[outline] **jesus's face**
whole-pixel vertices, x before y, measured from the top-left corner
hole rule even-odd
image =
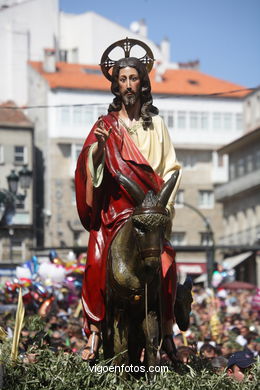
[[[135,68],[131,67],[127,67],[120,69],[118,79],[119,91],[125,106],[133,106],[139,98],[140,94],[140,78],[138,72]]]

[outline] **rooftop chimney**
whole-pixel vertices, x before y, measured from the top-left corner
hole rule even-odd
[[[168,63],[170,62],[170,42],[168,38],[164,38],[161,43],[160,46],[162,56],[163,60],[163,62]]]
[[[44,55],[43,68],[44,72],[48,73],[52,73],[56,72],[56,56],[55,49],[44,49]]]

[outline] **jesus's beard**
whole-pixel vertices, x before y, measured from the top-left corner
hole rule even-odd
[[[132,92],[131,94],[126,94],[122,95],[122,99],[125,106],[131,106],[135,105],[136,102],[138,98],[138,95]]]

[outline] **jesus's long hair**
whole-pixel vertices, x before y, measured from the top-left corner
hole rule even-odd
[[[147,70],[145,65],[141,61],[134,57],[130,57],[128,58],[122,58],[116,62],[113,68],[112,76],[111,91],[115,96],[112,103],[109,105],[108,112],[116,111],[120,111],[122,107],[122,99],[119,92],[118,78],[120,69],[131,67],[136,69],[138,73],[140,78],[140,82],[141,116],[143,120],[143,126],[146,130],[152,123],[152,114],[158,114],[159,110],[153,105],[153,99],[151,93],[151,86]]]

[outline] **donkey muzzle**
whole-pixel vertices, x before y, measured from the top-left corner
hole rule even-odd
[[[161,254],[161,250],[159,249],[151,248],[147,248],[149,249],[145,249],[141,250],[141,257],[144,259],[153,257],[154,258],[159,258]]]

